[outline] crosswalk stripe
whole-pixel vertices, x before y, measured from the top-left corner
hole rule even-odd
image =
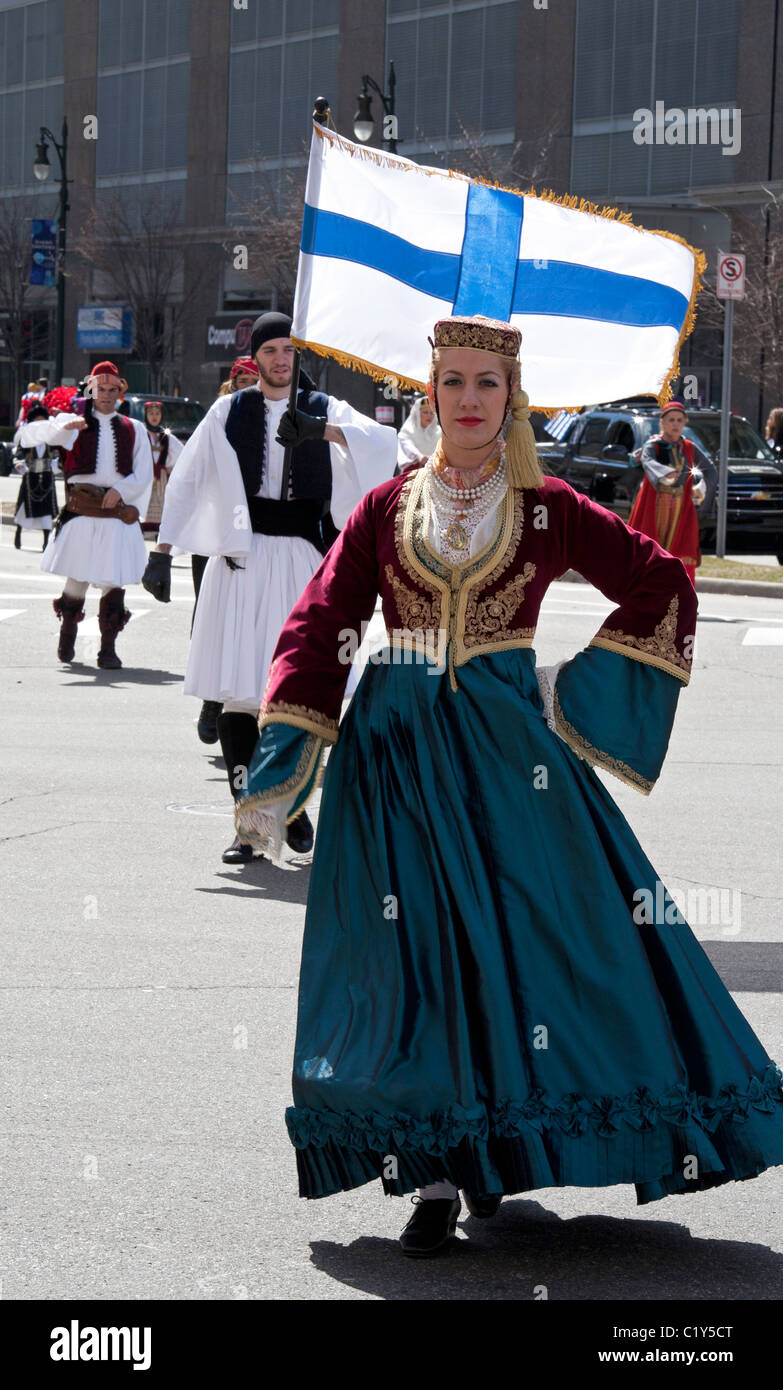
[[[760,627],[750,627],[744,635],[742,645],[783,645],[783,627],[776,628]]]
[[[25,610],[7,609],[0,609],[0,621],[20,614]]]
[[[85,618],[79,626],[79,635],[85,637],[92,638],[96,638],[100,637],[100,631],[97,616],[84,617]],[[151,611],[150,609],[139,609],[131,614],[131,621],[143,616]]]

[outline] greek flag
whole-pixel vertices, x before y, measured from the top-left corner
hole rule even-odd
[[[544,425],[545,432],[553,438],[559,440],[564,438],[575,416],[573,412],[565,411],[561,411]]]
[[[536,409],[580,406],[634,395],[666,393],[682,340],[690,330],[704,256],[674,237],[637,228],[609,214],[581,211],[548,198],[507,192],[452,172],[420,166],[398,156],[366,148],[315,125],[306,190],[292,336],[295,342],[380,378],[393,377],[402,385],[423,386],[427,379],[433,323],[442,316],[482,314],[514,323],[522,332],[522,383]]]

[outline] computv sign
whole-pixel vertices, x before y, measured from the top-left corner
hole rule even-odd
[[[206,329],[205,360],[210,362],[231,363],[236,357],[248,355],[252,328],[256,315],[251,316],[226,313],[214,314],[207,320]]]

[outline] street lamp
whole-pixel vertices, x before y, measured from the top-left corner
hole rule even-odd
[[[374,123],[371,107],[372,98],[369,89],[375,92],[381,100],[384,113],[384,144],[386,149],[393,153],[397,151],[397,126],[395,110],[395,92],[396,80],[393,61],[389,63],[388,94],[383,92],[375,80],[369,74],[362,77],[362,91],[357,97],[357,108],[354,118],[353,127],[355,138],[365,144],[373,137]]]
[[[48,127],[40,127],[40,139],[36,146],[36,154],[33,170],[36,179],[42,183],[48,179],[51,167],[48,156],[48,140],[58,155],[60,170],[59,212],[58,216],[56,353],[55,368],[55,385],[60,386],[63,374],[65,307],[65,280],[64,271],[66,247],[66,227],[69,208],[67,186],[67,155],[68,133],[67,119],[63,119],[60,144]]]

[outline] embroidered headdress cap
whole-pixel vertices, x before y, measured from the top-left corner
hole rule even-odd
[[[437,349],[464,348],[489,352],[516,360],[519,354],[522,336],[520,330],[507,322],[477,315],[473,316],[455,316],[437,321],[435,325],[433,347]]]

